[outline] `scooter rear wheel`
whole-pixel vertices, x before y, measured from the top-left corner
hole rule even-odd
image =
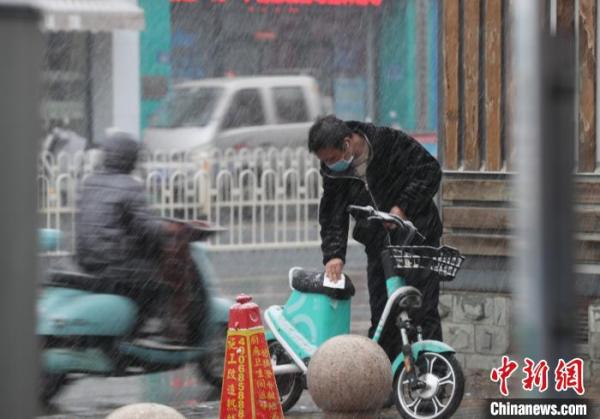
[[[224,325],[215,326],[214,332],[211,336],[207,337],[207,348],[206,355],[204,355],[198,363],[198,369],[203,379],[216,388],[220,388],[222,384],[224,371],[224,362],[226,347],[227,332],[228,328],[227,324],[222,324]]]
[[[276,382],[279,394],[281,406],[283,411],[286,412],[290,409],[297,403],[304,389],[304,386],[302,374],[298,373],[294,373],[276,376]],[[293,362],[280,343],[275,340],[268,341],[268,343],[271,359],[273,365],[280,365],[289,364]]]
[[[65,374],[53,374],[42,371],[40,376],[38,392],[40,402],[45,405],[50,404],[52,400],[64,386],[67,382]]]

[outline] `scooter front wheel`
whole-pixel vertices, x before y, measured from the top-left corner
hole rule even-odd
[[[282,410],[285,412],[292,408],[298,401],[304,389],[303,378],[301,373],[293,373],[289,374],[276,375],[276,382],[279,394]],[[270,340],[268,344],[269,349],[273,366],[278,365],[285,365],[293,362],[280,343],[275,340]]]
[[[464,392],[464,377],[461,366],[453,355],[430,352],[422,352],[414,363],[418,380],[424,384],[421,388],[414,388],[404,368],[397,373],[394,382],[394,397],[397,409],[404,418],[417,419],[440,419],[449,418],[456,411],[462,400]]]

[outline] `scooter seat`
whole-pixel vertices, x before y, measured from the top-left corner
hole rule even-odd
[[[292,288],[300,292],[324,294],[334,299],[341,300],[346,300],[351,298],[355,293],[355,289],[349,277],[345,274],[345,286],[343,289],[326,287],[323,284],[323,272],[312,272],[301,269],[293,269],[291,284]]]
[[[69,271],[56,270],[50,271],[46,285],[49,286],[69,288],[98,293],[124,295],[128,295],[129,291],[132,287],[132,283],[126,280],[118,281],[107,281],[97,276],[77,271]],[[164,295],[170,295],[172,292],[172,287],[168,284],[160,282],[153,282],[152,291]]]
[[[46,285],[59,287],[72,288],[89,291],[95,291],[99,280],[96,276],[87,274],[82,272],[72,271],[50,271],[47,280]]]

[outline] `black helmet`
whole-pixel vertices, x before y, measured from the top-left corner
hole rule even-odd
[[[109,170],[124,173],[130,173],[134,169],[138,158],[139,148],[139,144],[136,137],[132,134],[124,132],[119,132],[115,131],[107,134],[106,139],[102,145],[102,149],[104,152],[104,167]]]

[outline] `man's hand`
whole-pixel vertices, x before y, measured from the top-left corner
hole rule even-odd
[[[171,221],[163,221],[164,227],[165,232],[170,235],[175,235],[181,232],[182,228],[182,224]]]
[[[175,252],[182,248],[182,246],[187,246],[192,239],[192,236],[194,232],[193,228],[187,223],[183,222],[163,221],[163,226],[165,234],[165,248],[169,251]]]
[[[334,282],[336,282],[341,279],[341,275],[344,267],[344,262],[339,258],[334,258],[329,260],[325,266],[325,272],[328,277]]]
[[[404,212],[400,207],[396,206],[395,206],[391,208],[390,213],[390,214],[398,216],[402,219],[404,220],[408,220],[408,218]]]
[[[396,206],[395,206],[393,207],[392,207],[389,213],[396,216],[400,217],[403,220],[408,220],[408,218],[404,212],[400,207]],[[397,225],[392,223],[384,223],[384,227],[389,230],[393,230],[393,229],[397,228]]]

